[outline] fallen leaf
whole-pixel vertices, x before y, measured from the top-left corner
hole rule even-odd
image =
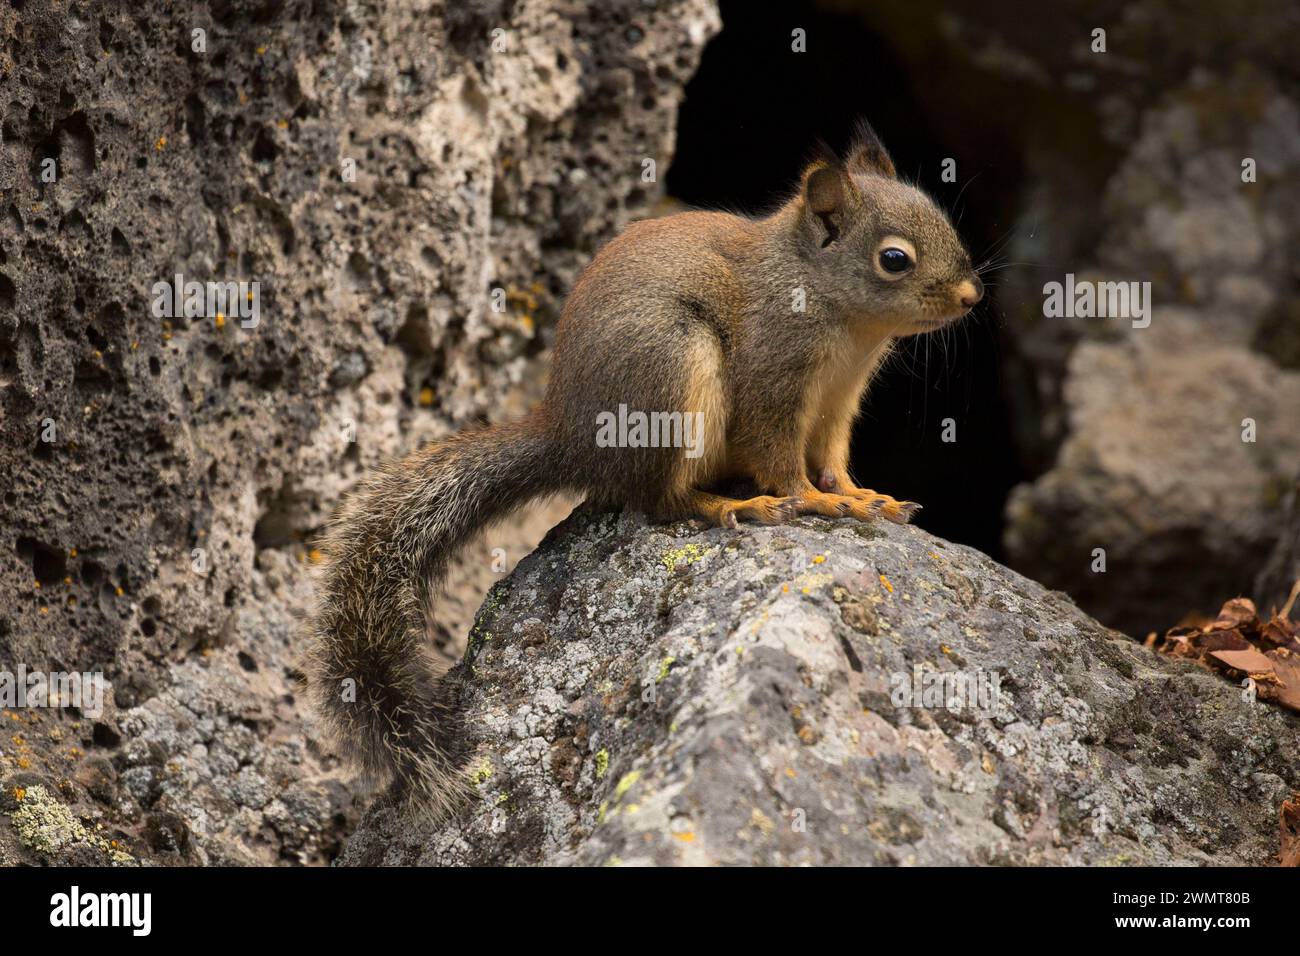
[[[1230,600],[1223,605],[1216,620],[1210,627],[1214,630],[1221,630],[1237,628],[1258,620],[1258,613],[1253,601],[1247,598],[1236,598]]]
[[[1222,662],[1231,668],[1245,672],[1252,676],[1274,673],[1273,662],[1268,656],[1252,647],[1239,650],[1218,650],[1210,652],[1209,656]]]
[[[1298,580],[1286,604],[1266,621],[1262,620],[1254,603],[1246,597],[1233,598],[1225,603],[1214,620],[1199,624],[1186,622],[1196,619],[1190,616],[1160,637],[1149,637],[1145,643],[1163,655],[1193,660],[1234,680],[1250,677],[1254,684],[1258,699],[1275,702],[1300,713],[1300,625],[1289,617],[1300,591]]]
[[[1300,658],[1284,650],[1270,653],[1278,683],[1270,686],[1260,685],[1259,695],[1274,701],[1300,713]]]
[[[1300,791],[1292,794],[1291,798],[1282,802],[1280,816],[1280,834],[1281,838],[1280,865],[1286,867],[1300,867]]]

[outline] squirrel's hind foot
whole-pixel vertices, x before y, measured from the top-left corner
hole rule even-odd
[[[745,499],[733,499],[705,492],[696,491],[691,496],[689,506],[695,515],[711,524],[722,527],[737,528],[739,521],[751,521],[763,524],[776,525],[786,523],[798,514],[797,499],[766,496],[758,496]]]

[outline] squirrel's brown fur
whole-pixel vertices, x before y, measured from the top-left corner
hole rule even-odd
[[[738,518],[773,523],[804,513],[907,521],[917,506],[855,486],[848,472],[849,437],[861,397],[895,337],[934,330],[963,315],[983,294],[965,249],[946,217],[924,194],[898,180],[888,155],[865,123],[845,158],[819,158],[804,171],[798,193],[769,217],[754,220],[717,212],[693,212],[635,223],[601,249],[575,283],[558,326],[551,379],[542,406],[522,422],[463,433],[378,470],[352,496],[325,538],[328,565],[319,583],[310,678],[315,699],[340,742],[372,776],[401,778],[415,804],[434,813],[446,809],[460,786],[461,773],[448,755],[446,711],[425,635],[426,607],[456,548],[487,524],[538,495],[583,492],[596,507],[630,507],[664,518],[691,516],[734,527]],[[598,416],[623,406],[643,412],[703,413],[702,444],[689,455],[680,447],[603,447],[596,442]],[[737,478],[752,479],[761,496],[737,501],[709,490]],[[884,249],[902,251],[909,267],[896,273],[884,266]]]

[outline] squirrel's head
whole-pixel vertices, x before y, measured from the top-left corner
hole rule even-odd
[[[829,155],[813,162],[803,173],[801,195],[796,199],[803,250],[822,290],[831,293],[848,312],[874,323],[887,324],[899,336],[935,330],[963,316],[983,297],[983,284],[973,269],[968,252],[944,212],[923,192],[899,180],[888,153],[868,125],[862,122],[844,159]]]

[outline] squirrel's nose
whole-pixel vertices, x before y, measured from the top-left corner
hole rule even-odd
[[[960,302],[963,307],[969,309],[982,300],[984,289],[983,284],[978,276],[973,276],[972,279],[964,281],[958,285],[957,291]]]

